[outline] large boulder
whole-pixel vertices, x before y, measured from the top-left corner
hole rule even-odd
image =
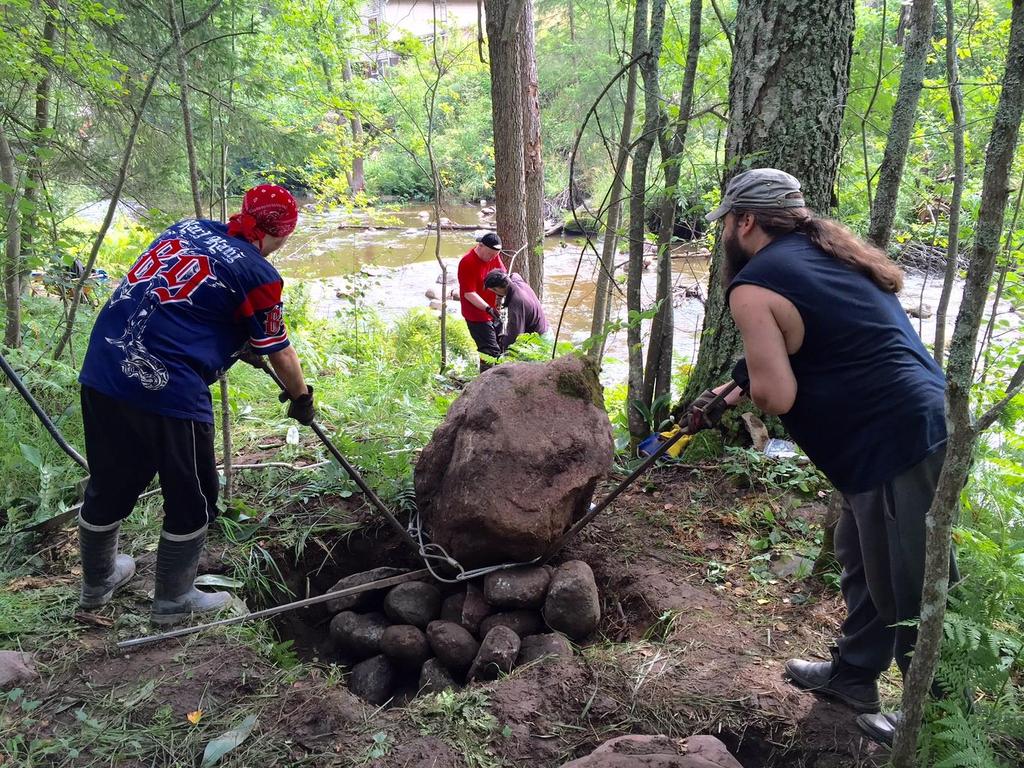
[[[713,736],[699,735],[680,740],[672,739],[666,736],[630,735],[612,739],[602,744],[589,755],[565,764],[561,768],[742,768],[741,764],[730,754],[723,743]]]
[[[611,426],[603,406],[603,391],[592,363],[572,354],[546,363],[507,363],[488,370],[467,386],[418,458],[415,473],[416,502],[431,539],[462,564],[473,567],[533,559],[543,554],[576,518],[587,512],[597,482],[610,469],[614,452]]]

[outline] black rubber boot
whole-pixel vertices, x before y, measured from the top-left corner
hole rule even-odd
[[[79,515],[79,541],[82,575],[80,606],[86,609],[98,608],[108,603],[111,599],[115,590],[127,583],[134,576],[136,568],[135,561],[130,556],[117,553],[120,522],[104,526],[97,526],[84,521]]]
[[[792,659],[786,662],[785,669],[786,673],[792,682],[799,687],[843,702],[859,713],[877,713],[880,708],[880,703],[876,673],[844,663],[838,656],[838,650],[832,649],[832,662]]]
[[[861,714],[856,719],[857,724],[863,732],[875,741],[891,748],[893,744],[896,730],[902,719],[902,712],[897,712],[874,714]]]
[[[207,526],[195,532],[182,536],[162,532],[157,551],[154,597],[150,620],[157,625],[168,625],[187,620],[194,613],[214,612],[231,604],[231,596],[226,592],[207,593],[196,589],[194,583],[198,568],[198,562],[206,541]]]

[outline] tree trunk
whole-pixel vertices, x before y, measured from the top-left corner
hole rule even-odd
[[[730,81],[730,116],[726,144],[726,184],[732,174],[750,167],[777,167],[800,179],[808,205],[823,213],[833,206],[841,127],[848,85],[854,26],[854,0],[740,0],[737,11],[732,71]],[[713,256],[699,353],[683,400],[689,402],[703,390],[724,380],[740,350],[740,339],[729,314],[721,282],[722,252],[719,242]]]
[[[870,216],[868,239],[883,250],[887,247],[891,236],[900,185],[911,135],[914,127],[919,99],[922,88],[927,56],[930,50],[934,10],[934,0],[913,0],[910,16],[911,31],[907,38],[899,86],[885,150]]]
[[[20,311],[20,271],[21,267],[20,248],[20,221],[18,205],[18,183],[14,156],[1,123],[0,126],[0,180],[8,189],[3,199],[3,205],[6,212],[5,235],[4,283],[6,307],[6,322],[4,343],[7,347],[16,348],[21,346]]]
[[[1016,264],[1014,240],[1022,204],[1024,200],[1024,176],[1018,183],[1017,195],[1004,249],[1004,262],[1001,266],[992,297],[990,313],[976,354],[974,370],[976,376],[981,364],[980,382],[984,383],[987,378],[987,374],[990,361],[991,343],[999,306],[1006,284],[1008,274],[1012,271],[1016,272]],[[1024,239],[1020,244],[1024,248]]]
[[[657,282],[655,299],[659,306],[651,324],[646,363],[643,375],[642,402],[651,414],[652,422],[655,428],[668,417],[669,404],[664,396],[670,393],[672,366],[674,330],[674,314],[672,290],[671,241],[674,224],[674,199],[660,205],[662,217],[658,233],[657,256]],[[672,173],[667,166],[665,172],[666,188],[668,188]],[[661,141],[663,158],[668,142]],[[678,169],[673,175],[678,179]],[[670,163],[677,162],[673,158]]]
[[[680,176],[680,163],[685,145],[693,99],[693,93],[701,40],[702,0],[691,0],[686,63],[680,97],[679,114],[674,129],[667,122],[659,137],[665,177],[665,193],[660,212],[660,224],[658,236],[658,272],[657,299],[661,304],[652,324],[644,382],[644,403],[652,411],[654,424],[659,424],[668,416],[669,408],[667,397],[671,390],[674,329],[674,318],[672,288],[671,249],[677,205],[677,187]],[[656,409],[654,403],[664,400]]]
[[[588,356],[600,366],[606,342],[605,327],[609,319],[613,295],[615,256],[618,240],[626,167],[628,163],[636,96],[638,64],[634,64],[628,71],[622,122],[612,184],[610,192],[601,253],[597,267],[597,278],[592,319],[591,337],[597,340],[588,351]],[[639,57],[644,44],[643,38],[636,35],[634,30],[630,56],[633,61]]]
[[[959,222],[965,175],[965,138],[966,124],[958,69],[957,40],[953,7],[953,0],[945,0],[946,42],[946,70],[953,120],[954,164],[954,175],[948,227],[947,261],[942,288],[936,311],[936,325],[933,354],[937,363],[942,367],[945,344],[947,311],[957,271],[958,257]]]
[[[433,149],[433,140],[435,132],[436,101],[443,70],[438,50],[438,29],[437,4],[433,5],[433,23],[432,48],[434,72],[434,79],[428,91],[427,108],[428,121],[425,141],[433,189],[433,204],[434,220],[437,224],[436,231],[434,255],[441,271],[440,342],[440,362],[439,373],[444,374],[447,368],[447,307],[448,293],[447,268],[441,256],[441,205],[443,190],[438,164]]]
[[[886,38],[887,0],[881,0],[881,15],[879,31],[878,53],[877,66],[871,96],[864,112],[860,117],[860,126],[859,131],[861,139],[862,157],[864,172],[867,207],[869,214],[873,204],[872,189],[873,175],[870,168],[867,134],[867,129],[873,108],[879,94],[884,76],[885,55],[887,44]]]
[[[644,122],[641,134],[637,141],[632,165],[629,216],[629,256],[626,295],[629,320],[627,328],[628,364],[627,404],[629,429],[632,442],[637,443],[650,433],[647,420],[637,406],[643,403],[644,378],[642,340],[642,325],[639,316],[642,311],[641,292],[645,238],[645,196],[649,158],[661,125],[658,68],[664,26],[665,0],[654,0],[651,8],[649,32],[647,28],[647,0],[637,0],[634,24],[634,38],[641,35],[642,49],[647,55],[638,62],[644,85]]]
[[[528,261],[529,282],[538,297],[543,299],[544,257],[543,249],[544,229],[544,186],[539,98],[539,87],[536,61],[533,0],[525,0],[521,17],[521,29],[523,44],[521,63],[522,70],[524,151],[524,175],[526,199],[525,214],[528,247],[524,256]]]
[[[524,0],[484,0],[492,91],[492,118],[495,161],[495,199],[497,232],[502,241],[507,260],[514,260],[514,271],[520,272],[529,282],[529,260],[525,253],[527,243],[526,200],[524,161],[523,96],[521,59],[523,51],[522,33],[519,19],[522,14]]]
[[[28,204],[21,230],[22,234],[21,251],[24,257],[30,257],[39,250],[35,242],[39,232],[38,217],[39,197],[46,187],[42,153],[49,141],[47,134],[50,121],[49,117],[52,85],[52,63],[47,55],[39,54],[39,64],[45,70],[37,86],[35,96],[35,111],[32,136],[32,154],[28,164],[24,198]],[[54,49],[57,33],[56,17],[59,12],[52,0],[46,0],[43,11],[45,15],[42,43],[51,53]],[[19,279],[27,274],[23,258],[18,266],[21,271]]]
[[[972,425],[970,409],[970,394],[975,346],[1001,237],[1009,191],[1009,178],[1024,110],[1024,0],[1014,0],[1005,73],[999,101],[987,149],[980,208],[977,219],[974,244],[963,297],[950,348],[947,372],[947,417],[949,428],[946,459],[928,515],[925,572],[918,640],[904,687],[902,702],[904,718],[898,730],[891,761],[896,768],[911,768],[917,764],[917,746],[925,703],[939,658],[947,599],[952,526],[957,516],[961,488],[967,478],[973,446],[980,432],[989,427],[1012,396],[1021,389],[1021,368],[1009,383],[1007,396]]]
[[[365,191],[365,182],[364,159],[362,154],[364,141],[362,121],[357,111],[353,111],[350,120],[354,149],[350,181],[350,192],[354,195]],[[343,70],[343,81],[349,84],[352,80],[351,63],[346,59]]]
[[[168,0],[168,18],[176,51],[176,57],[180,94],[180,101],[188,162],[190,183],[196,218],[202,218],[203,214],[200,187],[198,164],[193,131],[189,98],[188,68],[179,25],[176,15],[174,0]]]

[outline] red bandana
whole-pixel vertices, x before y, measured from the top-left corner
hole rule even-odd
[[[229,220],[228,231],[229,236],[241,237],[261,246],[265,235],[280,237],[286,236],[294,230],[297,222],[298,212],[297,204],[293,196],[285,188],[275,185],[259,185],[246,192],[243,200],[241,213],[233,215]]]

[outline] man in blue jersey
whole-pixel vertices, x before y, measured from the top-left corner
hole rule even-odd
[[[297,354],[290,345],[283,318],[282,278],[266,258],[284,244],[297,222],[297,206],[289,191],[275,185],[261,185],[246,192],[241,211],[227,223],[186,219],[165,230],[138,259],[97,317],[79,379],[90,479],[78,521],[83,576],[80,604],[87,609],[101,606],[135,574],[134,559],[118,552],[118,529],[149,482],[158,474],[164,499],[164,523],[158,547],[151,619],[158,624],[173,624],[195,613],[218,610],[231,602],[229,594],[196,590],[194,582],[210,522],[215,518],[219,482],[215,463],[212,401],[209,387],[244,348],[265,356],[285,384],[290,401],[288,415],[308,425],[314,418],[312,389],[306,386]]]
[[[843,509],[835,534],[836,555],[843,568],[841,587],[848,612],[830,661],[789,660],[785,671],[795,685],[837,699],[861,713],[856,722],[874,739],[891,744],[899,713],[879,714],[878,677],[895,661],[905,675],[917,636],[915,627],[895,625],[919,617],[924,573],[925,523],[945,454],[944,376],[912,327],[895,294],[902,288],[902,272],[879,250],[862,241],[838,222],[817,217],[806,207],[797,178],[776,169],[758,169],[736,175],[709,221],[723,219],[724,277],[730,310],[743,339],[745,355],[732,375],[760,409],[779,416],[786,429],[843,496]],[[715,397],[711,389],[696,401],[695,415]],[[956,580],[956,563],[951,561],[951,577]],[[702,414],[713,422],[719,414]]]

